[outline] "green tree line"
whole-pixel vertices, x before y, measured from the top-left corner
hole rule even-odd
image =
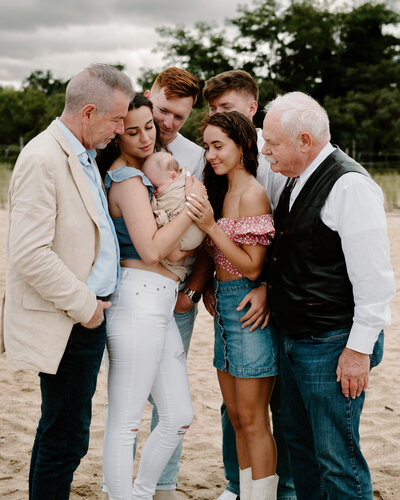
[[[251,73],[256,79],[260,88],[260,110],[256,117],[256,124],[260,125],[262,118],[262,107],[278,93],[296,90],[307,92],[318,100],[327,110],[331,120],[332,140],[343,148],[375,152],[400,151],[400,39],[397,35],[400,24],[400,14],[385,1],[370,1],[355,5],[346,4],[333,11],[330,1],[293,0],[288,4],[273,0],[253,0],[252,4],[239,6],[235,15],[222,26],[199,21],[191,29],[181,26],[157,28],[162,40],[155,49],[162,54],[165,66],[174,65],[184,68],[198,76],[202,85],[206,79],[222,71],[241,68]],[[51,72],[38,70],[27,77],[20,91],[0,87],[0,144],[17,144],[21,135],[25,142],[42,130],[62,109],[66,83],[53,78]],[[185,133],[194,138],[204,111],[204,103],[200,100],[185,127]],[[137,81],[143,89],[149,88],[156,74],[155,69],[146,69]]]

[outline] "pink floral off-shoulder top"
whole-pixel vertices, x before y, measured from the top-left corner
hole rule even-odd
[[[266,246],[270,244],[275,234],[272,213],[263,215],[239,218],[235,219],[227,218],[220,218],[217,222],[218,226],[224,231],[228,238],[240,247],[244,245],[255,245],[260,244]],[[211,238],[207,236],[206,241],[207,245],[214,248],[214,261],[225,270],[234,275],[239,277],[243,277],[239,270],[230,263],[230,262],[215,244]]]

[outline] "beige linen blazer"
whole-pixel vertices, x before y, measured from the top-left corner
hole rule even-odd
[[[77,156],[56,122],[52,122],[50,126],[26,145],[16,162],[9,187],[9,226],[6,251],[7,260],[6,273],[6,288],[0,325],[1,350],[6,352],[8,361],[12,366],[22,369],[32,369],[52,374],[56,373],[74,323],[86,322],[92,317],[97,305],[95,294],[89,290],[85,283],[98,256],[100,241],[97,210],[88,181]]]

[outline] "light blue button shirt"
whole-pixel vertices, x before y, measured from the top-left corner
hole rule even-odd
[[[65,135],[77,155],[90,186],[96,205],[98,214],[100,233],[100,249],[97,261],[86,282],[87,286],[98,296],[107,296],[115,291],[119,277],[119,247],[115,230],[114,225],[109,214],[107,200],[105,196],[100,175],[97,167],[95,164],[96,150],[86,150],[73,133],[57,118],[56,122]]]

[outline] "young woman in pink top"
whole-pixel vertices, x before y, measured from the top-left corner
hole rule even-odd
[[[275,500],[278,480],[276,473],[276,447],[270,428],[267,408],[278,369],[277,341],[272,329],[259,327],[253,331],[242,327],[240,319],[244,311],[236,311],[240,302],[251,289],[260,286],[260,276],[265,262],[267,247],[275,233],[269,201],[265,190],[255,178],[258,164],[257,134],[254,126],[250,120],[238,112],[216,113],[204,121],[204,143],[207,162],[204,173],[204,180],[210,201],[194,197],[189,200],[189,215],[207,235],[206,246],[215,263],[215,276],[214,287],[216,318],[214,323],[215,329],[214,365],[217,369],[219,383],[228,412],[236,433],[236,442],[240,471],[240,500]]]

